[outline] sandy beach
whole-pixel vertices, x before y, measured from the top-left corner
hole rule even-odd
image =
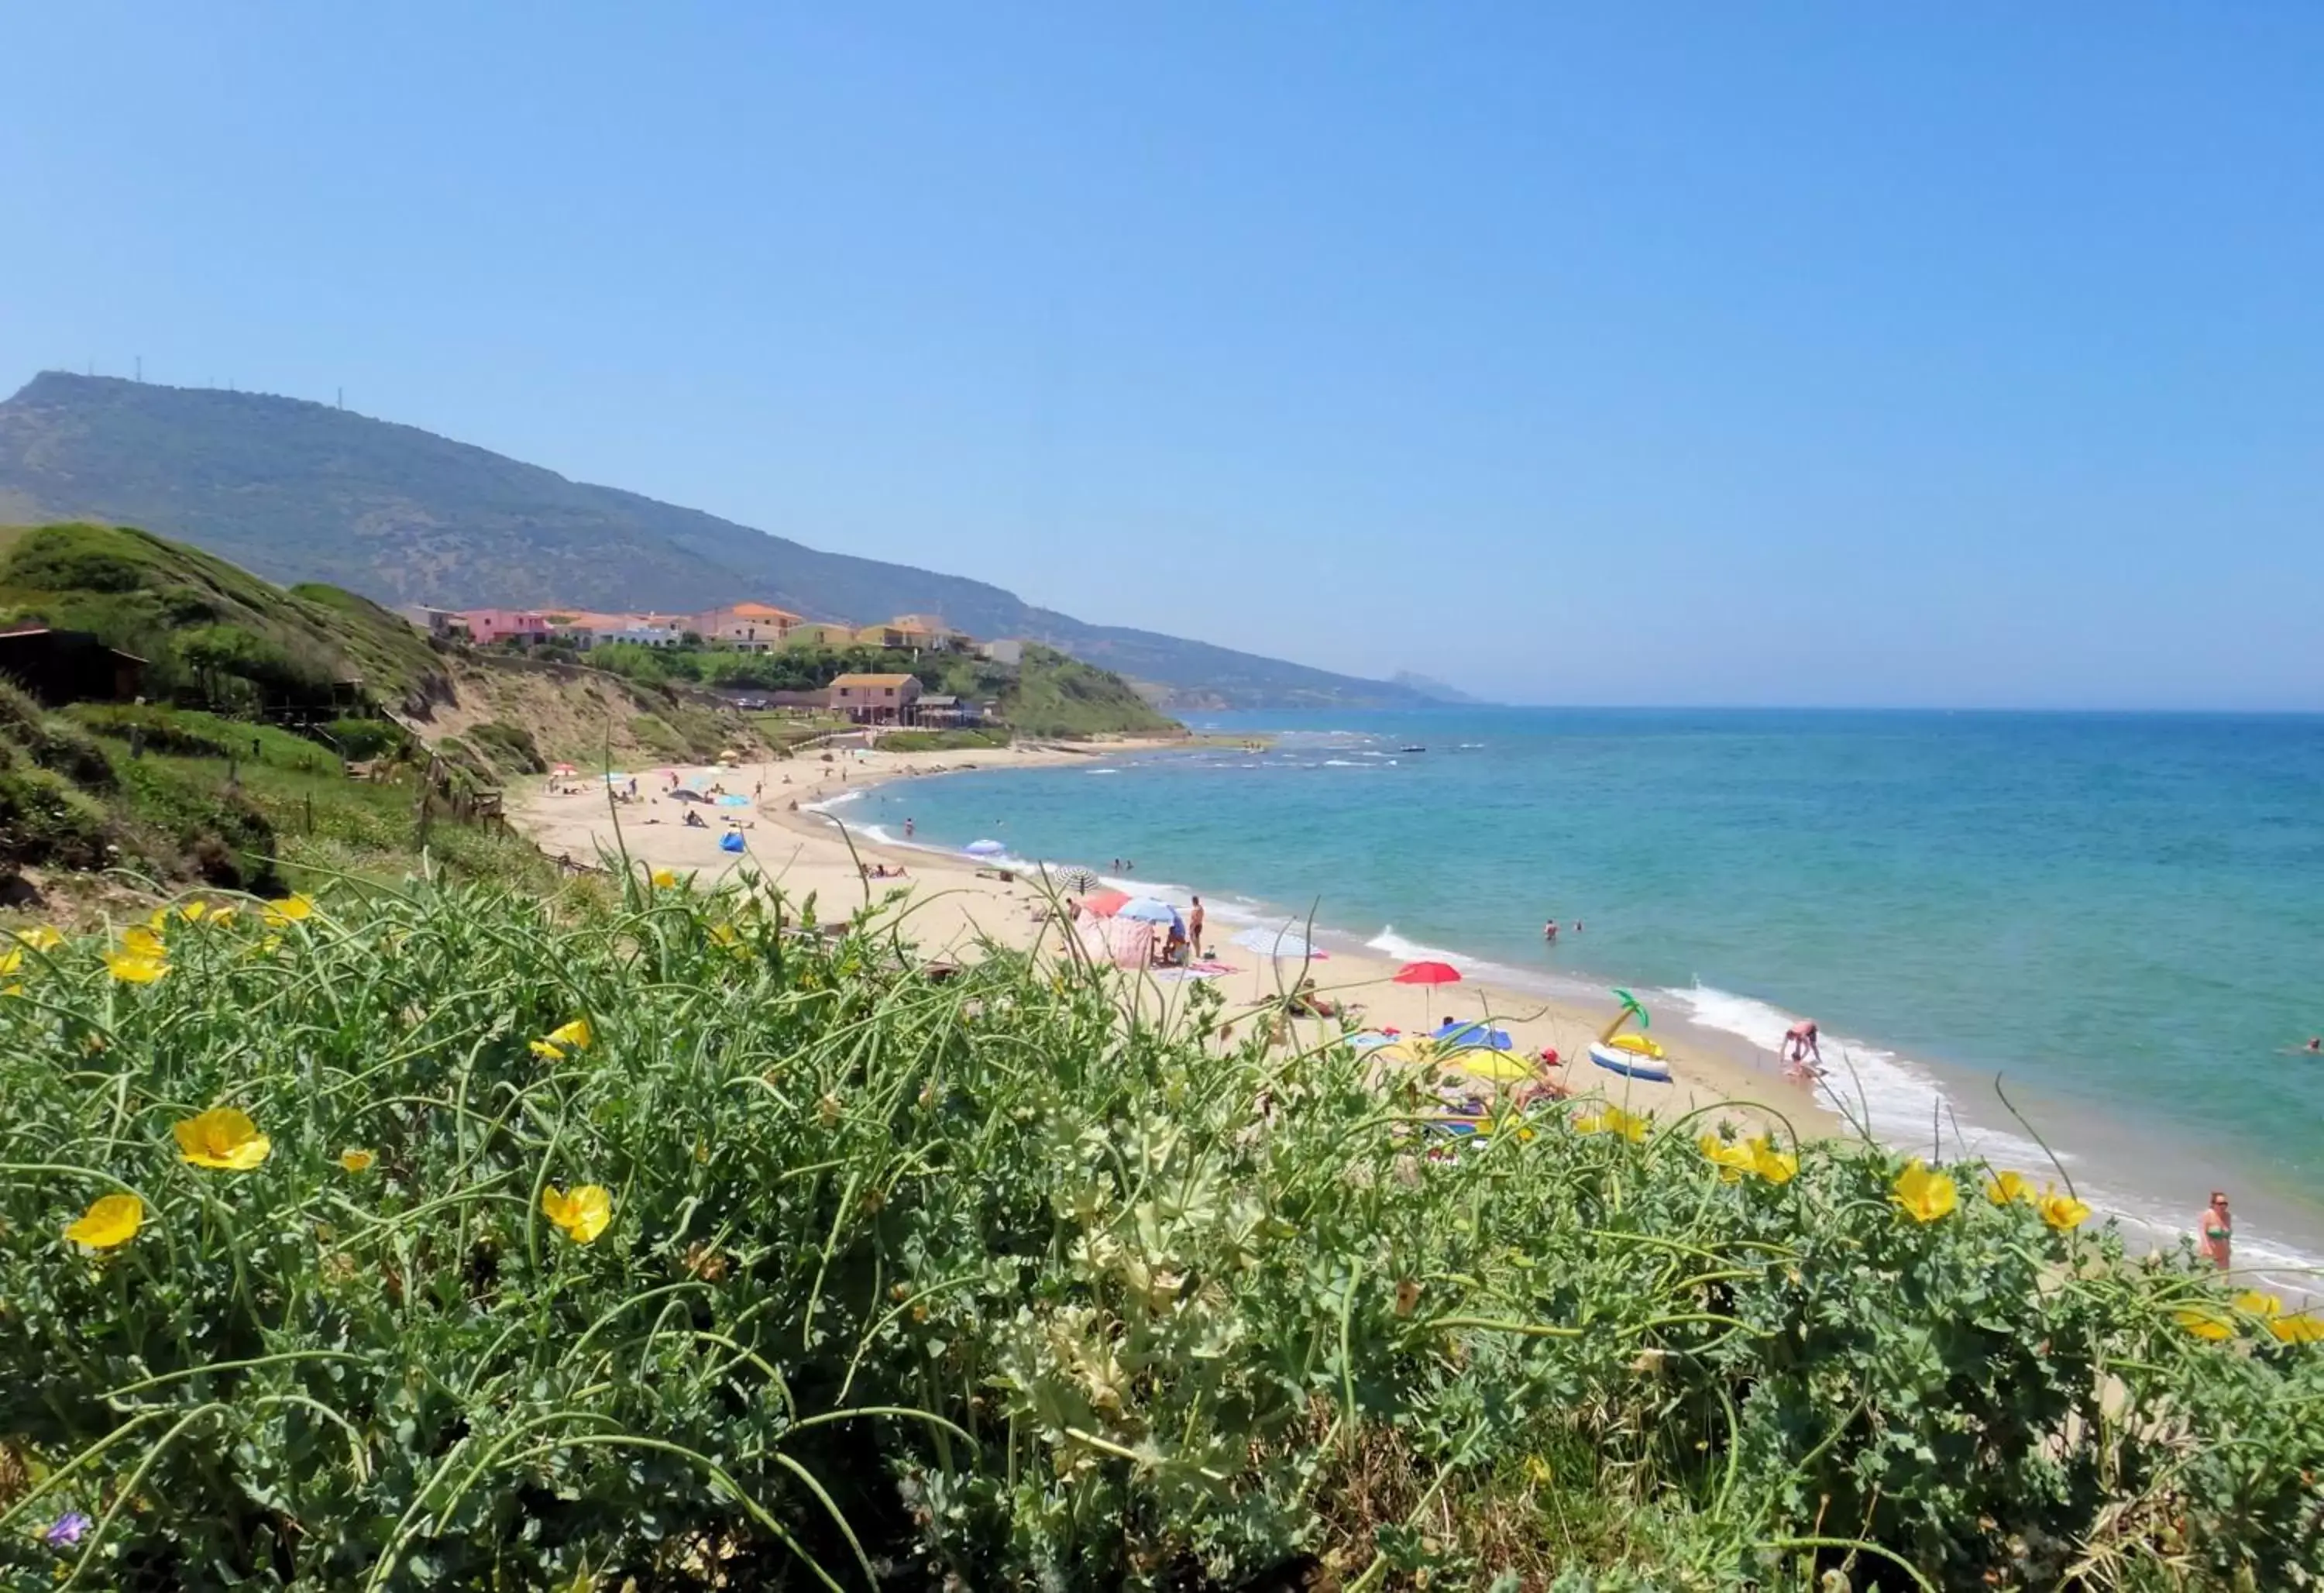
[[[662,769],[638,771],[636,801],[610,805],[601,783],[589,777],[536,789],[511,808],[511,818],[548,852],[594,864],[601,852],[625,847],[634,866],[696,873],[706,885],[752,869],[796,901],[813,896],[826,921],[900,896],[908,913],[909,933],[929,957],[973,958],[984,939],[1012,947],[1061,946],[1063,927],[1046,916],[1052,887],[957,854],[874,841],[849,823],[850,795],[890,782],[974,770],[1055,766],[1176,744],[1113,741],[1076,747],[1043,746],[925,754],[851,749],[735,768],[677,767],[675,773],[751,799],[748,808],[693,805],[670,797]],[[1447,1018],[1490,1020],[1526,1055],[1552,1047],[1569,1062],[1555,1074],[1573,1091],[1665,1117],[1721,1103],[1765,1103],[1805,1137],[1840,1130],[1840,1120],[1771,1068],[1683,1039],[1665,1042],[1673,1077],[1668,1084],[1626,1079],[1591,1066],[1584,1049],[1613,1014],[1610,1002],[1601,1009],[1473,980],[1431,989],[1395,984],[1396,960],[1336,946],[1305,970],[1323,997],[1360,1008],[1362,1025],[1422,1034]],[[1207,924],[1204,947],[1233,971],[1210,981],[1225,999],[1227,1015],[1250,1022],[1300,976],[1302,967],[1231,943],[1237,924]],[[1148,999],[1163,1009],[1183,1002],[1191,980],[1125,974],[1147,979]],[[1303,1042],[1318,1042],[1339,1026],[1323,1019],[1299,1023]],[[741,833],[748,849],[740,855],[721,849],[722,835]],[[864,879],[865,865],[901,870],[899,878]],[[1225,894],[1232,881],[1196,882],[1197,893]],[[689,807],[706,817],[702,829],[684,823]]]

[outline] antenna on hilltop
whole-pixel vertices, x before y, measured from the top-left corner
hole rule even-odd
[[[344,399],[344,386],[336,389],[337,394],[337,407],[343,411],[345,407]]]
[[[143,379],[142,373],[142,355],[136,357],[134,361],[135,375],[134,379],[141,383]]]

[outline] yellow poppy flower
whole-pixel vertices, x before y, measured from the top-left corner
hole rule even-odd
[[[262,914],[268,924],[279,928],[292,922],[306,920],[313,914],[314,907],[311,899],[304,894],[296,894],[266,904]]]
[[[22,966],[24,953],[21,948],[14,948],[0,953],[0,976],[10,976],[18,972]]]
[[[2031,1200],[2031,1188],[2021,1175],[2014,1172],[2003,1172],[1997,1174],[1986,1183],[1984,1191],[1988,1200],[1997,1207],[2005,1207],[2015,1202]]]
[[[352,1174],[361,1174],[368,1172],[375,1164],[376,1157],[374,1153],[367,1149],[349,1148],[342,1151],[337,1160],[344,1170]]]
[[[651,884],[657,888],[671,888],[678,884],[678,875],[672,871],[666,868],[657,868],[651,871],[650,877]]]
[[[237,921],[239,910],[231,903],[211,907],[207,919],[211,924],[222,928],[229,926]]]
[[[593,1242],[609,1224],[611,1213],[610,1195],[604,1188],[594,1185],[583,1185],[567,1193],[552,1186],[542,1192],[541,1203],[543,1214],[576,1243],[585,1245]]]
[[[2238,1293],[2234,1300],[2234,1306],[2239,1311],[2264,1319],[2274,1319],[2282,1314],[2282,1303],[2279,1297],[2254,1291],[2246,1291]]]
[[[1699,1150],[1705,1158],[1720,1167],[1722,1181],[1729,1183],[1739,1182],[1744,1174],[1753,1169],[1754,1156],[1749,1149],[1742,1145],[1729,1144],[1712,1134],[1705,1134],[1698,1139]]]
[[[2294,1315],[2273,1318],[2267,1324],[2269,1332],[2280,1341],[2289,1343],[2324,1343],[2324,1317],[2313,1311],[2304,1311]]]
[[[2092,1208],[2078,1199],[2046,1187],[2035,1205],[2043,1221],[2053,1229],[2061,1232],[2070,1231],[2089,1219]]]
[[[2213,1309],[2184,1309],[2174,1313],[2177,1322],[2189,1332],[2199,1338],[2214,1341],[2222,1341],[2234,1338],[2234,1327]]]
[[[142,926],[131,926],[124,931],[120,938],[122,949],[133,955],[159,959],[166,956],[166,948],[161,936],[156,930]]]
[[[216,1107],[172,1125],[184,1161],[198,1167],[236,1172],[254,1170],[271,1154],[271,1142],[244,1112],[229,1107]]]
[[[52,949],[63,942],[64,937],[60,931],[50,926],[39,925],[14,931],[13,938],[25,946],[39,950]]]
[[[1902,1209],[1918,1222],[1925,1223],[1940,1219],[1955,1209],[1958,1202],[1958,1188],[1949,1176],[1928,1169],[1916,1158],[1908,1164],[1892,1186],[1893,1198]]]
[[[1600,1114],[1577,1120],[1573,1126],[1580,1133],[1606,1133],[1618,1135],[1635,1143],[1644,1141],[1650,1121],[1647,1117],[1629,1114],[1618,1107],[1609,1107]]]
[[[164,958],[134,951],[107,951],[103,958],[109,972],[116,981],[134,984],[152,984],[169,973],[169,965]]]
[[[1753,1156],[1753,1171],[1765,1181],[1780,1185],[1789,1182],[1797,1173],[1798,1159],[1796,1153],[1776,1151],[1768,1137],[1759,1136],[1749,1143]]]
[[[593,1042],[593,1032],[586,1018],[578,1018],[560,1025],[547,1036],[530,1042],[530,1048],[535,1055],[548,1060],[560,1060],[569,1054],[587,1051]]]
[[[98,1198],[89,1206],[83,1216],[66,1227],[63,1236],[70,1241],[98,1250],[116,1247],[134,1237],[142,1227],[144,1209],[142,1200],[134,1195],[113,1194]]]
[[[189,922],[199,922],[208,915],[210,910],[206,903],[197,900],[183,904],[178,911],[180,917]]]

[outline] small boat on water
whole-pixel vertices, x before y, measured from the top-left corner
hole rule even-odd
[[[1405,746],[1399,749],[1402,754],[1417,754],[1425,753],[1427,749],[1425,746]]]

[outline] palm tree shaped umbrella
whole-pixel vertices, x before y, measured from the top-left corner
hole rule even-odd
[[[1611,991],[1619,1000],[1620,1005],[1616,1014],[1598,1037],[1600,1044],[1609,1042],[1629,1019],[1635,1016],[1641,1031],[1650,1028],[1650,1017],[1647,1011],[1633,994],[1626,989],[1616,987]]]

